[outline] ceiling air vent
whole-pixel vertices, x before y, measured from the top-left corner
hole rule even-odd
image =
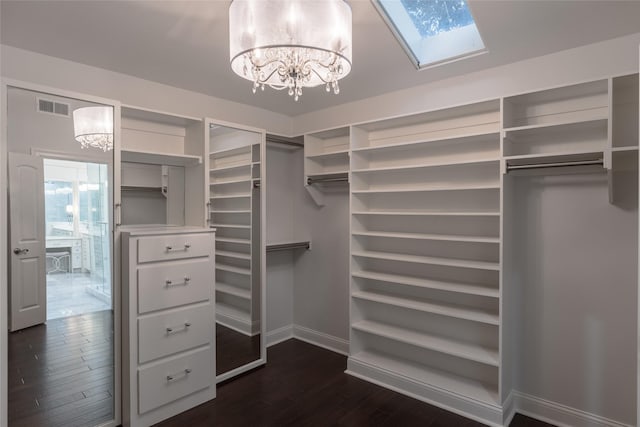
[[[57,102],[50,100],[38,98],[38,111],[43,113],[52,114],[69,117],[70,104]]]

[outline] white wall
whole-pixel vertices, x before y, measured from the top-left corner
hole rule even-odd
[[[268,185],[266,197],[267,244],[291,241],[294,237],[294,198],[296,194],[296,186],[299,182],[294,175],[295,169],[291,165],[299,160],[299,154],[302,149],[294,150],[275,144],[268,143],[266,153],[266,181]],[[286,335],[291,333],[293,322],[293,302],[294,272],[292,267],[294,262],[294,253],[290,250],[267,253],[266,267],[267,273],[266,283],[267,329],[267,344],[270,339],[270,334],[281,332]],[[275,335],[273,339],[279,339]]]
[[[205,95],[110,71],[8,46],[2,44],[0,65],[2,77],[45,85],[59,89],[73,91],[117,100],[128,105],[193,117],[208,117],[265,129],[272,133],[287,135],[291,133],[292,119],[286,116],[258,108]]]
[[[8,137],[7,144],[9,152],[31,154],[31,148],[62,152],[80,156],[89,156],[105,163],[111,163],[113,156],[113,152],[104,152],[94,149],[82,149],[79,143],[75,141],[72,114],[68,117],[37,112],[37,97],[41,97],[58,102],[70,103],[70,112],[77,108],[96,104],[79,101],[68,98],[53,96],[16,88],[8,88]]]
[[[324,344],[346,349],[345,343],[349,337],[349,202],[348,194],[349,186],[344,183],[332,184],[333,189],[324,191],[324,206],[317,206],[303,185],[303,161],[301,157],[292,166],[296,168],[296,182],[300,183],[296,189],[295,227],[297,236],[308,238],[311,242],[311,250],[300,253],[295,263],[294,320],[297,326],[327,335],[330,342]],[[341,344],[334,339],[343,340]]]
[[[520,299],[505,304],[516,304],[515,387],[521,393],[632,425],[636,423],[636,362],[638,222],[637,201],[638,191],[637,176],[632,173],[614,182],[625,194],[619,205],[609,204],[606,174],[595,174],[518,178],[514,185],[514,198],[507,202],[516,219],[513,231],[514,250],[518,259],[520,283],[506,282],[503,286],[518,287]]]
[[[373,97],[302,115],[296,116],[293,125],[293,134],[297,135],[364,122],[434,110],[456,105],[497,98],[502,96],[610,77],[614,75],[630,74],[638,71],[638,46],[640,42],[640,33],[581,47],[435,82],[428,84]],[[379,78],[389,78],[382,74]]]

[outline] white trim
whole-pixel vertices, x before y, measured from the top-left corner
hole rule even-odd
[[[252,362],[246,364],[239,367],[216,376],[216,384],[227,380],[241,374],[263,365],[265,365],[266,361],[262,359],[259,359]]]
[[[348,355],[349,349],[349,341],[298,325],[293,325],[293,337],[306,342],[329,350],[344,355]]]
[[[616,421],[564,405],[516,391],[513,392],[515,412],[561,427],[584,426],[628,427],[632,425]]]
[[[514,392],[512,389],[511,391],[503,403],[502,409],[503,415],[503,426],[509,426],[513,419],[516,414],[515,400],[514,396]]]
[[[457,414],[491,426],[502,426],[503,412],[499,406],[487,404],[452,392],[425,384],[366,363],[350,358],[347,363],[347,369],[345,373],[427,403]]]
[[[289,339],[294,338],[293,325],[287,325],[280,328],[267,332],[265,339],[266,347],[270,347],[285,341]]]
[[[8,427],[8,421],[8,328],[8,273],[7,260],[8,249],[7,198],[7,177],[8,173],[7,152],[7,141],[8,137],[7,130],[7,98],[8,94],[7,85],[3,83],[1,89],[0,110],[1,108],[0,124],[1,128],[0,141],[0,172],[0,197],[0,427]]]

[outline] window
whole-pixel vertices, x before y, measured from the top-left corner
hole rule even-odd
[[[423,68],[486,52],[485,47],[466,0],[375,0],[374,4],[414,62],[417,68]]]

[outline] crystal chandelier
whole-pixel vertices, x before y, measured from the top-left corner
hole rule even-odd
[[[101,149],[106,152],[113,148],[113,108],[109,106],[93,106],[79,108],[73,111],[74,135],[76,141],[80,142],[82,148],[92,147]]]
[[[253,93],[259,88],[264,89],[265,85],[278,90],[288,89],[288,94],[297,101],[302,94],[303,87],[325,86],[327,92],[339,93],[338,80],[348,75],[351,70],[352,58],[352,23],[350,6],[343,0],[233,0],[229,10],[230,50],[231,68],[238,75],[253,82]]]

